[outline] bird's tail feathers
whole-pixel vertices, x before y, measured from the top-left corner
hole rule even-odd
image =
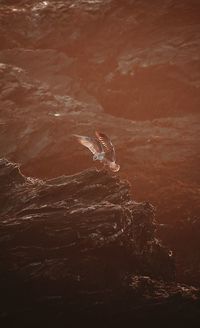
[[[81,135],[73,134],[72,135],[72,136],[77,138],[82,137]]]

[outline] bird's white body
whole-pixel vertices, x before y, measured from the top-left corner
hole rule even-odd
[[[96,161],[96,160],[103,161],[105,157],[105,152],[100,152],[102,153],[94,154],[93,156],[93,160]]]

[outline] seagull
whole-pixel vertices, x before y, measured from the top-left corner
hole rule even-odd
[[[120,168],[120,165],[116,163],[116,159],[115,150],[113,145],[110,139],[106,134],[96,131],[95,132],[95,136],[93,137],[83,136],[74,134],[73,136],[77,137],[78,142],[89,149],[93,155],[93,159],[94,161],[98,160],[104,164],[104,165],[109,167],[110,170],[114,172],[118,172]]]

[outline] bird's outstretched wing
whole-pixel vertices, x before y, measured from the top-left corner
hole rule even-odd
[[[75,135],[72,136],[75,136],[80,144],[81,144],[86,147],[95,155],[101,152],[102,152],[102,148],[101,144],[96,138],[84,136],[78,135],[73,134]]]
[[[104,150],[107,158],[111,161],[114,162],[116,161],[116,156],[114,147],[110,139],[106,134],[96,131],[95,130],[95,134],[97,138],[103,147]]]

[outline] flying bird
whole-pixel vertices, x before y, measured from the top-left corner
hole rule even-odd
[[[116,163],[116,159],[115,150],[113,145],[110,139],[106,134],[96,131],[95,130],[95,135],[96,136],[92,137],[77,135],[73,135],[77,138],[78,142],[89,149],[93,155],[93,161],[98,160],[104,164],[104,165],[109,167],[110,170],[114,172],[118,172],[120,168],[120,165]]]

